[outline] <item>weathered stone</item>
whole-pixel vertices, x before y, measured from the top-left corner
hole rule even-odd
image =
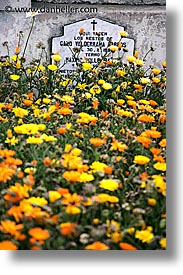
[[[5,10],[5,8],[7,8],[7,12],[6,10],[7,14],[9,12],[11,12],[11,7],[13,11],[14,8],[22,8],[27,7],[27,8],[31,7],[31,0],[13,0],[15,1],[9,0],[0,0],[0,11]],[[7,7],[9,7],[9,11],[8,9]]]
[[[112,23],[107,21],[96,18],[92,18],[90,19],[84,20],[71,24],[64,26],[64,31],[62,36],[52,38],[52,52],[54,53],[59,51],[61,53],[62,57],[60,64],[62,66],[62,70],[63,74],[70,73],[77,67],[75,61],[76,57],[81,60],[84,58],[88,58],[86,60],[94,65],[101,61],[101,55],[105,57],[107,61],[110,60],[112,56],[115,57],[119,57],[119,53],[123,61],[126,61],[126,55],[134,55],[134,40],[129,38],[121,38],[119,32],[120,31],[124,31],[124,27]],[[109,45],[118,45],[120,40],[124,49],[128,50],[128,52],[123,52],[123,50],[112,54],[109,49]],[[84,29],[82,35],[79,35],[79,31],[84,25]],[[78,57],[77,51],[81,48],[81,51]]]
[[[29,42],[26,53],[27,60],[30,61],[33,57],[37,58],[40,54],[40,50],[36,46],[40,40],[43,42],[49,54],[50,53],[51,45],[51,38],[57,36],[61,36],[64,26],[81,20],[88,19],[93,17],[109,21],[124,27],[129,34],[129,37],[135,39],[135,49],[138,49],[142,58],[151,47],[155,48],[155,52],[149,54],[147,64],[153,64],[159,67],[161,66],[161,61],[166,60],[166,10],[165,6],[154,6],[148,5],[143,7],[139,5],[134,6],[116,5],[96,5],[97,9],[96,13],[65,13],[61,14],[57,13],[42,13],[35,17],[35,24]],[[23,49],[30,29],[32,20],[31,18],[26,18],[26,13],[18,13],[12,12],[8,13],[0,11],[0,55],[6,55],[7,53],[6,48],[2,46],[2,42],[9,41],[10,54],[13,54],[18,41],[17,34],[20,30],[24,32],[24,39],[21,43],[21,49]],[[13,5],[17,7],[25,6],[25,4],[30,5],[31,0],[3,0],[6,4]],[[94,7],[94,5],[85,5],[88,7]],[[83,5],[73,5],[72,6],[80,7]]]
[[[89,4],[116,4],[133,5],[166,5],[166,0],[32,0],[32,2],[33,2],[52,3],[53,4],[65,4],[63,3],[71,4],[76,3],[80,4],[84,3]]]

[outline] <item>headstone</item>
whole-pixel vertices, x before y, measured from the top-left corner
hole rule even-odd
[[[119,32],[120,31],[124,30],[124,27],[116,24],[111,23],[107,21],[96,18],[90,18],[92,19],[82,20],[75,23],[64,26],[64,34],[61,36],[52,38],[52,53],[59,51],[62,57],[61,64],[61,73],[66,74],[72,73],[76,67],[75,59],[73,59],[73,55],[72,51],[77,51],[81,46],[82,48],[81,54],[79,56],[80,60],[86,57],[87,61],[95,65],[99,62],[101,55],[102,50],[102,55],[106,55],[109,60],[112,56],[113,53],[107,52],[107,47],[110,43],[117,46],[120,39],[121,38]],[[133,55],[134,51],[134,40],[130,38],[126,37],[121,39],[122,46],[122,50],[120,51],[120,55],[124,61],[127,55]],[[82,27],[84,29],[84,33],[80,36],[79,32]],[[117,57],[119,53],[115,52],[112,57]],[[123,52],[123,48],[128,49],[128,52],[124,51]]]

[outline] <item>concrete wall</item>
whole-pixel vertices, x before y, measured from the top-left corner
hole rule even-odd
[[[47,2],[46,5],[51,6],[64,2],[73,6],[75,2],[83,3],[82,6],[89,7],[97,7],[97,13],[66,13],[62,14],[56,13],[44,13],[37,16],[35,24],[27,50],[28,57],[29,61],[33,57],[38,57],[40,51],[38,50],[36,46],[40,41],[44,43],[48,52],[50,49],[51,37],[62,35],[61,34],[64,25],[79,20],[93,17],[97,17],[101,19],[109,20],[125,27],[130,37],[135,39],[135,48],[138,49],[142,56],[152,47],[155,48],[155,53],[150,54],[148,64],[155,64],[156,66],[160,66],[162,61],[166,59],[166,11],[165,0],[97,0],[48,0],[42,1],[41,5]],[[10,49],[12,53],[17,43],[17,34],[20,30],[24,32],[24,40],[26,40],[31,24],[31,18],[27,18],[25,13],[6,12],[4,11],[5,6],[20,7],[29,7],[37,5],[38,7],[40,4],[40,0],[1,0],[0,13],[0,55],[5,55],[6,51],[2,44],[5,41],[9,41]],[[87,3],[92,3],[91,5]]]

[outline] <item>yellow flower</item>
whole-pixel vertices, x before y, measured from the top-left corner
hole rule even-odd
[[[66,208],[65,212],[68,214],[73,215],[79,214],[81,212],[80,208],[76,207],[77,206],[68,205]]]
[[[166,171],[166,163],[165,163],[158,162],[153,165],[153,166],[156,170],[165,171]]]
[[[106,82],[102,85],[103,89],[108,90],[112,89],[112,85],[109,83]]]
[[[64,151],[65,153],[69,153],[71,151],[72,147],[72,145],[70,144],[66,144],[65,147]]]
[[[81,174],[80,172],[76,171],[65,171],[62,175],[62,177],[66,179],[66,180],[71,182],[75,182],[79,181]]]
[[[18,144],[19,140],[18,142],[18,138],[15,138],[14,136],[11,138],[6,138],[5,143],[10,143],[12,145]]]
[[[49,204],[48,203],[46,199],[45,198],[37,197],[29,197],[31,198],[27,199],[27,203],[28,202],[33,205],[42,206]]]
[[[118,69],[116,71],[116,75],[118,76],[122,76],[126,75],[126,72],[124,70]]]
[[[87,84],[85,83],[80,84],[82,83],[77,83],[79,84],[75,87],[81,90],[84,90],[87,86]]]
[[[45,69],[45,67],[44,66],[40,64],[38,67],[38,71],[44,71]]]
[[[132,117],[133,115],[133,113],[129,111],[126,111],[122,109],[120,110],[118,110],[117,113],[118,115],[128,117]]]
[[[166,249],[166,238],[162,238],[159,242],[159,243],[163,249]]]
[[[125,102],[126,101],[122,99],[118,99],[120,100],[117,100],[117,104],[120,106],[122,106]]]
[[[97,201],[98,199],[100,203],[110,202],[111,203],[118,203],[119,201],[118,197],[109,195],[104,193],[101,193],[96,196]]]
[[[61,194],[57,191],[51,191],[53,190],[49,191],[49,199],[51,203],[52,201],[52,203],[61,198]]]
[[[126,95],[126,98],[129,100],[134,100],[134,97],[132,96]]]
[[[144,165],[148,163],[149,163],[150,159],[147,157],[142,155],[138,155],[136,156],[135,157],[133,162],[136,164],[143,165]]]
[[[10,77],[13,81],[17,81],[20,77],[20,75],[17,75],[14,74],[10,75]]]
[[[142,99],[143,100],[139,100],[139,103],[141,103],[145,105],[149,105],[150,103],[150,101]]]
[[[163,68],[166,68],[166,64],[167,65],[165,60],[164,62],[163,60],[162,64]]]
[[[150,79],[148,78],[142,77],[144,78],[140,78],[140,82],[145,85],[146,83],[147,85],[150,81]]]
[[[157,75],[161,73],[161,70],[157,68],[153,68],[152,71],[154,75]]]
[[[147,227],[147,229],[143,230],[137,230],[135,234],[135,238],[139,239],[140,240],[144,243],[149,243],[153,240],[154,236],[155,235],[151,232],[152,230],[152,228],[151,227]]]
[[[63,101],[67,103],[74,103],[74,101],[73,97],[72,97],[68,95],[64,95],[63,97],[62,95],[61,101]]]
[[[114,45],[111,45],[109,48],[112,53],[116,52],[118,49],[118,47]]]
[[[94,86],[90,88],[90,93],[94,94],[92,95],[98,94],[102,91],[101,90],[99,86],[98,85],[94,85]]]
[[[156,199],[152,198],[148,198],[148,204],[151,206],[155,206],[157,202]]]
[[[90,167],[91,168],[93,173],[94,173],[98,172],[96,171],[105,172],[105,167],[106,169],[107,165],[101,162],[95,161],[95,163],[94,161]]]
[[[153,175],[152,178],[156,188],[158,192],[165,196],[166,194],[166,182],[165,182],[163,177],[159,175]]]
[[[28,174],[32,173],[36,173],[36,170],[38,170],[34,167],[28,167],[24,169],[24,172]]]
[[[22,118],[23,118],[23,117],[28,115],[29,111],[19,107],[16,107],[12,109],[12,111],[15,115],[16,116]]]
[[[100,186],[99,184],[100,188],[102,188],[110,191],[114,191],[118,189],[118,182],[114,180],[111,179],[108,179],[100,181]]]
[[[136,59],[135,63],[136,63],[137,66],[143,66],[144,65],[144,61],[140,59]]]
[[[55,137],[50,135],[51,136],[49,136],[45,134],[44,134],[40,136],[41,139],[47,142],[52,142],[57,141],[57,137],[56,139]]]
[[[152,80],[152,82],[158,84],[161,80],[157,77],[153,77]]]
[[[133,63],[136,62],[136,58],[133,56],[127,56],[126,59],[129,63]]]
[[[48,67],[49,70],[53,71],[57,70],[58,67],[54,64],[49,64]]]
[[[160,146],[162,147],[166,147],[166,139],[162,139],[159,143]]]
[[[8,138],[12,138],[13,136],[12,131],[13,130],[9,129],[7,131],[7,136]]]
[[[26,142],[29,144],[42,144],[43,142],[43,140],[41,138],[32,136],[28,138],[27,137]]]
[[[94,224],[99,224],[100,222],[101,221],[97,218],[94,218],[93,221]]]
[[[59,62],[62,58],[59,54],[53,54],[55,55],[51,55],[51,57],[55,62]]]
[[[21,67],[21,62],[19,61],[17,61],[16,66],[17,69],[20,69]]]
[[[128,35],[128,33],[126,31],[122,30],[120,31],[119,32],[120,36],[123,37],[127,37]]]
[[[51,100],[48,98],[43,98],[43,103],[48,104],[49,104]]]
[[[105,82],[105,80],[101,79],[99,81],[98,79],[98,84],[101,85],[103,85]]]
[[[94,180],[94,179],[93,175],[82,172],[82,173],[79,178],[79,182],[89,182]]]
[[[84,70],[91,70],[93,67],[93,65],[89,63],[86,62],[82,64],[83,71]]]

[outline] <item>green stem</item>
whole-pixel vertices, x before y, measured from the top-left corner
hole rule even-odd
[[[33,17],[32,20],[31,28],[30,29],[27,40],[25,46],[22,57],[24,57],[26,50],[26,49],[28,45],[29,39],[34,25],[35,19],[35,17]]]

